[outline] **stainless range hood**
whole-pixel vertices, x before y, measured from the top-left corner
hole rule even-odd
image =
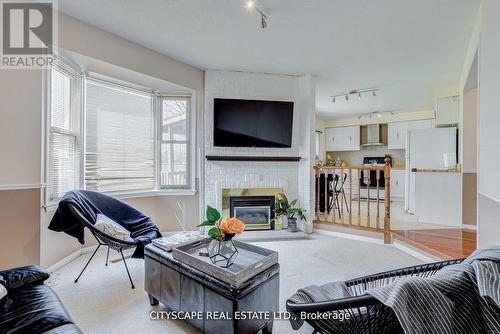
[[[365,147],[368,146],[383,146],[387,145],[384,139],[384,125],[382,124],[371,124],[367,125],[363,125],[361,130],[365,136],[362,135],[363,138],[361,146]]]

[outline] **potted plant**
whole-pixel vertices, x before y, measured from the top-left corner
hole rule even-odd
[[[232,265],[237,255],[238,251],[233,241],[234,236],[243,232],[245,227],[244,223],[236,218],[230,218],[223,220],[222,216],[218,210],[207,205],[206,214],[206,219],[197,227],[211,227],[208,232],[208,236],[212,239],[208,247],[208,255],[213,263],[226,268]]]
[[[287,230],[290,232],[298,232],[297,223],[297,217],[302,220],[307,221],[307,220],[304,214],[307,210],[297,207],[296,208],[297,198],[291,202],[289,202],[287,197],[284,193],[279,193],[276,197],[274,213],[275,213],[275,218],[284,218],[287,222]]]

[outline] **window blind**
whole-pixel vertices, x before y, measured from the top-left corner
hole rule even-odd
[[[80,127],[82,78],[77,72],[70,69],[54,65],[50,71],[50,115],[49,146],[48,197],[50,201],[58,200],[65,192],[79,188],[81,187],[80,176],[80,150],[81,144]]]
[[[189,185],[189,167],[188,163],[189,149],[189,134],[188,130],[189,126],[188,122],[189,116],[190,101],[189,97],[163,97],[161,103],[161,165],[160,186],[164,188],[187,188]]]
[[[85,159],[85,181],[86,189],[103,192],[117,192],[151,190],[155,188],[154,163],[154,152],[153,127],[154,121],[152,105],[153,99],[152,95],[144,93],[118,85],[110,84],[98,80],[86,79],[86,119],[85,134],[86,138]]]

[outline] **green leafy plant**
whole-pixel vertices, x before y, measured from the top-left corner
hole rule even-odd
[[[213,207],[207,206],[206,213],[206,220],[197,226],[200,227],[207,227],[212,226],[212,228],[208,231],[208,235],[212,238],[220,238],[224,237],[224,235],[220,229],[220,225],[222,220],[222,217],[219,211]]]
[[[296,207],[297,199],[296,199],[291,202],[290,203],[287,197],[284,193],[281,193],[276,196],[275,207],[274,211],[275,213],[275,217],[277,218],[282,216],[286,217],[290,220],[296,218],[296,216],[302,220],[307,221],[307,220],[304,214],[306,210],[299,207]]]
[[[207,205],[206,214],[206,220],[197,226],[200,227],[211,227],[208,233],[209,237],[216,239],[223,240],[227,241],[232,239],[235,235],[243,233],[245,226],[243,222],[236,218],[229,218],[224,221],[220,212],[216,209]]]

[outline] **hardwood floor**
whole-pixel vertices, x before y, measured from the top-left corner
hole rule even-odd
[[[394,230],[392,232],[394,240],[398,240],[409,245],[443,259],[450,259],[467,257],[477,248],[476,239],[477,235],[476,231],[454,228],[448,228],[444,229]]]

